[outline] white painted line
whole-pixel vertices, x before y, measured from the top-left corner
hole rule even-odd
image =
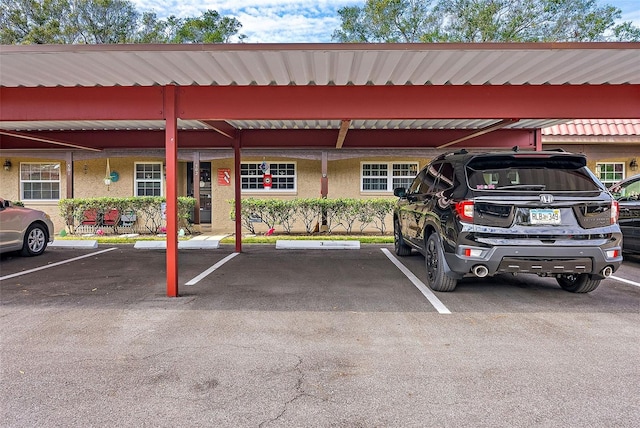
[[[610,276],[609,279],[613,279],[622,282],[638,287],[640,287],[640,283],[625,279],[614,276]]]
[[[0,281],[24,275],[53,267],[68,263],[89,257],[97,255],[111,251],[117,249],[114,247],[84,255],[70,259],[54,263],[36,268],[0,277]]]
[[[448,309],[420,279],[418,278],[395,257],[391,253],[387,248],[381,249],[390,260],[418,289],[429,301],[436,310],[441,314],[452,314]]]
[[[191,280],[184,285],[194,285],[217,269],[236,256],[241,253],[234,252],[215,264],[205,271]]]

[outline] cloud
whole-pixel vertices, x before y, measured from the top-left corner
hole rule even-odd
[[[139,12],[154,11],[159,18],[165,18],[171,15],[181,18],[198,16],[207,10],[217,10],[221,15],[235,17],[242,25],[240,33],[247,36],[246,43],[296,43],[313,42],[324,43],[331,42],[331,34],[341,25],[337,11],[344,6],[363,6],[366,0],[228,0],[212,1],[190,0],[132,0]],[[640,26],[640,3],[636,0],[596,0],[601,5],[608,4],[620,8],[622,12],[622,21],[632,21],[634,25]]]
[[[333,31],[339,27],[340,21],[337,11],[342,7],[365,4],[363,0],[229,0],[204,2],[196,0],[132,0],[138,11],[145,12],[150,11],[155,12],[158,18],[165,18],[172,15],[182,18],[200,16],[205,10],[217,10],[221,15],[235,17],[242,25],[241,33],[247,36],[246,42],[255,43],[291,43],[314,42],[330,42]]]

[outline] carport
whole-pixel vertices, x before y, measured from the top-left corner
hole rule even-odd
[[[177,164],[179,147],[233,148],[237,250],[242,251],[240,212],[240,164],[242,149],[288,150],[306,148],[323,149],[321,193],[327,195],[326,152],[339,150],[419,148],[436,151],[517,147],[536,150],[541,148],[540,128],[572,119],[615,119],[640,117],[640,43],[555,43],[551,44],[415,44],[381,45],[370,44],[100,45],[2,46],[0,54],[0,146],[3,151],[61,147],[73,161],[71,149],[97,151],[127,145],[133,140],[137,149],[164,148],[166,157],[167,239],[167,297],[178,297],[177,216]]]

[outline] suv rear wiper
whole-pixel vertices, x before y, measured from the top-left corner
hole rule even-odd
[[[508,185],[496,187],[497,190],[510,189],[521,189],[540,190],[544,190],[546,189],[546,185],[542,184],[517,184],[515,185]]]

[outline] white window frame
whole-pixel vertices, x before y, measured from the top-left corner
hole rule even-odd
[[[608,186],[618,182],[626,177],[625,162],[596,162],[596,174],[602,183]],[[602,171],[604,166],[613,166],[613,171],[609,172]],[[621,171],[616,171],[616,166],[621,166]],[[611,178],[604,177],[605,174],[612,174]]]
[[[24,201],[56,201],[60,200],[61,190],[61,164],[58,162],[20,162],[20,198]],[[25,197],[25,183],[50,183],[57,186],[58,198],[29,198]],[[52,170],[57,170],[57,179],[34,179],[30,176],[36,171],[22,171],[28,165],[31,170],[31,165],[40,165],[53,166]],[[28,179],[23,178],[25,173],[29,175]]]
[[[360,163],[360,191],[363,193],[393,193],[393,183],[394,179],[409,179],[408,185],[405,187],[408,187],[420,171],[420,167],[419,162],[413,161],[394,161],[386,162],[364,161]],[[365,165],[387,165],[387,174],[383,176],[365,176],[364,171]],[[364,182],[365,178],[386,178],[386,189],[365,189]],[[415,166],[415,173],[413,176],[403,175],[394,175],[393,173],[394,165],[411,165]]]
[[[148,182],[153,183],[160,182],[160,195],[154,195],[152,196],[160,197],[164,196],[164,171],[162,162],[134,162],[134,196],[151,196],[149,195],[138,195],[139,188],[139,184]],[[138,165],[150,165],[159,166],[160,170],[160,178],[138,178]]]
[[[256,175],[242,175],[242,166],[247,165],[254,165],[258,166],[258,173],[259,171],[259,166],[264,161],[253,161],[241,162],[240,182],[241,188],[241,192],[246,193],[297,193],[297,183],[298,169],[297,162],[293,161],[271,161],[267,160],[265,161],[269,166],[269,172],[272,177],[272,189],[256,188],[244,188],[243,178],[250,177],[262,177],[263,174],[260,173]],[[279,164],[289,164],[293,165],[294,171],[293,175],[284,174],[282,175],[278,174],[271,166]],[[275,187],[276,181],[279,177],[293,178],[293,189],[279,189]]]

